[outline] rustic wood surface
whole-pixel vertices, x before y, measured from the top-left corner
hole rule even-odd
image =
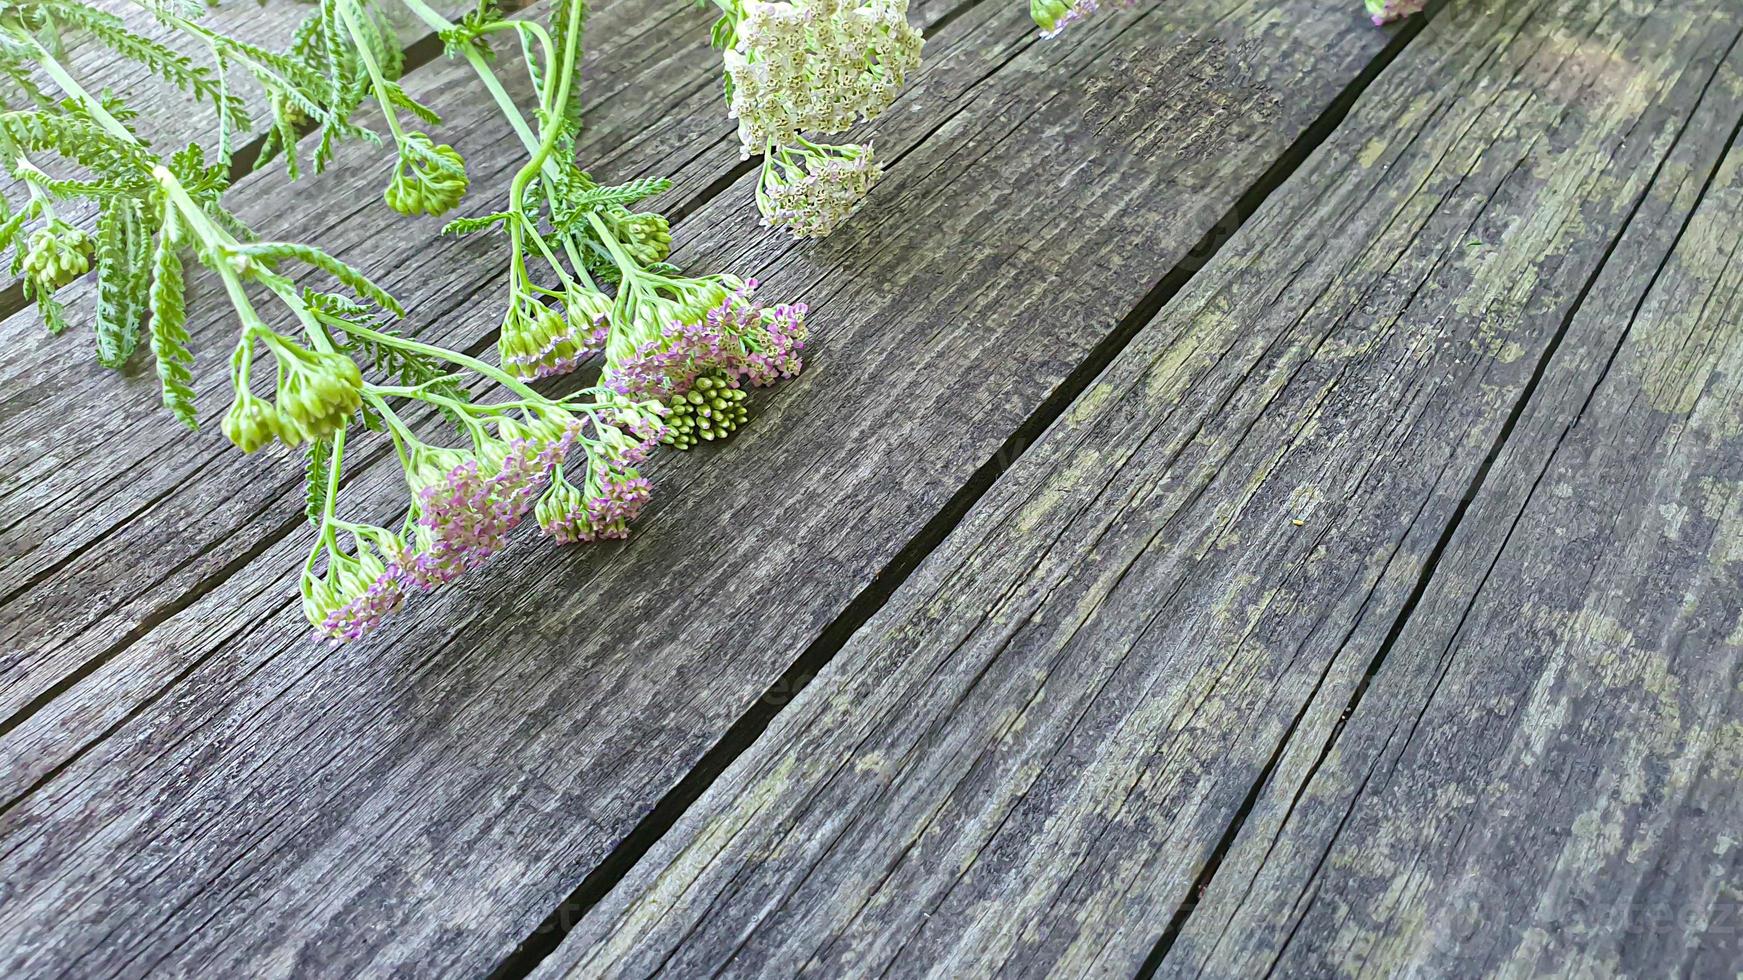
[[[307,542],[294,460],[244,457],[155,413],[150,371],[102,372],[73,335],[47,339],[27,310],[0,328],[0,962],[10,975],[742,974],[1527,972],[1732,974],[1742,965],[1737,864],[1743,648],[1743,347],[1736,334],[1743,11],[1732,4],[1475,0],[1382,32],[1343,0],[1185,0],[1104,15],[1042,44],[1018,4],[924,0],[910,14],[928,29],[927,68],[870,132],[890,172],[863,214],[823,244],[757,230],[701,9],[612,0],[590,20],[586,157],[604,175],[669,174],[679,262],[762,278],[767,296],[811,303],[815,335],[807,374],[756,399],[752,425],[727,444],[656,461],[656,507],[629,543],[585,550],[526,540],[481,575],[429,597],[367,642],[334,651],[308,642],[293,584]],[[378,205],[387,154],[353,146],[333,173],[293,186],[271,172],[242,179],[231,202],[265,234],[304,236],[375,272],[412,303],[411,332],[488,351],[500,292],[498,242],[444,239]],[[442,103],[483,211],[519,158],[464,66],[435,58],[405,82]],[[208,284],[194,326],[204,419],[222,415],[226,321]],[[386,520],[403,490],[378,448],[352,465],[345,506]]]
[[[1552,443],[1508,416],[1535,390],[1545,396],[1536,417],[1565,425],[1589,389],[1569,362],[1595,372],[1642,300],[1743,115],[1742,17],[1720,30],[1687,8],[1660,8],[1643,21],[1595,6],[1551,20],[1543,3],[1470,5],[1436,23],[1371,88],[1316,159],[1281,188],[1247,227],[994,489],[913,578],[545,963],[545,974],[644,975],[1131,975],[1148,964],[1169,975],[1481,974],[1548,940],[1522,928],[1546,883],[1564,876],[1587,893],[1551,906],[1540,925],[1565,928],[1565,901],[1585,901],[1581,923],[1599,933],[1618,898],[1593,887],[1628,843],[1642,880],[1662,852],[1679,873],[1650,892],[1689,923],[1635,950],[1631,973],[1707,951],[1708,968],[1740,962],[1732,945],[1703,942],[1716,903],[1721,923],[1737,913],[1735,861],[1724,857],[1737,806],[1734,761],[1708,778],[1728,805],[1704,811],[1650,778],[1654,796],[1598,812],[1615,839],[1587,851],[1598,820],[1584,815],[1587,793],[1549,812],[1520,795],[1539,777],[1535,757],[1495,771],[1476,751],[1497,736],[1440,731],[1399,779],[1372,779],[1372,760],[1341,749],[1365,718],[1374,754],[1425,703],[1446,643],[1420,633],[1438,616],[1448,629],[1491,556],[1441,557],[1434,543],[1459,525],[1461,540],[1508,531],[1524,493],[1485,461],[1500,447],[1536,476]],[[1703,492],[1684,478],[1735,471],[1737,433],[1665,451],[1665,469],[1605,479],[1600,468],[1563,475],[1587,513],[1564,507],[1556,524],[1574,544],[1515,545],[1536,566],[1491,581],[1495,621],[1465,628],[1491,654],[1464,666],[1464,698],[1439,689],[1442,717],[1522,729],[1516,753],[1559,740],[1557,781],[1612,754],[1616,794],[1653,750],[1692,770],[1739,717],[1735,652],[1709,652],[1738,622],[1738,556],[1729,487],[1704,498],[1710,517],[1700,524],[1689,506]],[[1735,299],[1720,280],[1736,235],[1703,235],[1708,249],[1683,282],[1659,281],[1657,292],[1678,297],[1630,334],[1673,337],[1714,361],[1657,382],[1693,404],[1710,372],[1719,372],[1717,425],[1737,384],[1718,362],[1741,356],[1716,335],[1735,322]],[[1597,713],[1570,712],[1564,698],[1521,712],[1541,666],[1519,662],[1531,634],[1585,645],[1562,654],[1611,685],[1660,682]],[[1338,854],[1307,833],[1278,842],[1256,819],[1211,881],[1241,916],[1195,904],[1202,872],[1260,787],[1266,801],[1307,798]],[[1341,740],[1327,735],[1376,661],[1422,661],[1408,694],[1370,688]],[[1657,413],[1619,393],[1617,413],[1648,431],[1608,448],[1615,460],[1653,457],[1641,451],[1688,413]],[[1611,581],[1557,571],[1596,560],[1620,514],[1641,536],[1618,550]],[[1703,685],[1684,685],[1683,715],[1702,720],[1666,730],[1677,684],[1662,659],[1688,644]],[[1432,875],[1411,861],[1422,849],[1454,846],[1468,823],[1465,859]],[[1681,543],[1668,544],[1652,487],[1670,473]],[[1571,937],[1523,966],[1580,975]],[[1657,709],[1606,746],[1578,730]],[[1455,882],[1478,892],[1461,910],[1475,917],[1448,923],[1441,915]],[[1607,619],[1577,613],[1584,596],[1629,597]],[[1524,826],[1553,841],[1580,817],[1566,850],[1515,843]],[[1448,595],[1417,603],[1411,586],[1432,569]],[[1339,825],[1354,795],[1371,814],[1365,831]],[[1624,436],[1617,426],[1582,418],[1594,442]],[[1672,576],[1637,605],[1642,570]],[[1472,818],[1512,797],[1501,827]],[[1541,863],[1538,876],[1516,877],[1522,850]],[[1634,629],[1632,654],[1615,646],[1619,621]],[[1317,753],[1335,751],[1340,764],[1314,774]],[[1367,802],[1360,786],[1388,784],[1386,799]],[[1623,820],[1652,829],[1620,840]]]

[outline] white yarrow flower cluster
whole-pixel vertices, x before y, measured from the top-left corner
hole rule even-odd
[[[723,25],[730,25],[731,47],[723,54],[729,86],[729,115],[737,120],[744,158],[760,152],[765,156],[756,199],[767,225],[787,228],[797,237],[821,237],[830,233],[857,210],[880,175],[867,144],[822,145],[810,142],[803,134],[838,133],[881,114],[894,101],[908,73],[918,67],[924,38],[906,20],[908,0],[747,0],[729,5]]]
[[[795,237],[826,237],[858,210],[881,171],[874,161],[870,144],[833,146],[813,144],[800,138],[799,146],[771,148],[757,190],[757,202],[767,225],[788,228]]]
[[[906,22],[907,0],[797,0],[774,3],[746,0],[737,28],[735,45],[725,53],[725,65],[732,87],[729,115],[737,119],[744,157],[763,151],[772,143],[790,143],[798,132],[833,133],[844,131],[860,118],[873,119],[892,103],[908,72],[918,66],[923,42],[921,33]]]

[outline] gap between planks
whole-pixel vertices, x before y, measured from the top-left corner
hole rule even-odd
[[[1253,214],[1339,126],[1365,90],[1412,42],[1447,2],[1436,0],[1425,12],[1399,24],[1392,39],[1175,265],[1164,273],[1106,336],[947,501],[754,703],[547,917],[489,974],[490,980],[520,980],[532,974],[557,947],[575,924],[628,873],[738,757],[751,747],[784,709],[890,599],[926,557],[938,548],[974,505],[1129,345],[1142,328],[1207,265]],[[1201,891],[1232,842],[1288,739],[1287,735],[1226,831],[1191,894]],[[1191,913],[1191,898],[1182,905],[1146,965],[1149,976]],[[938,28],[974,4],[966,4],[942,18]],[[1509,429],[1529,397],[1529,390],[1509,420]],[[1418,589],[1424,588],[1433,566],[1432,559]],[[1499,454],[1501,439],[1490,457]]]

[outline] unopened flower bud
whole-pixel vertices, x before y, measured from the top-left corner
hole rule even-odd
[[[42,292],[52,293],[88,272],[94,252],[94,243],[90,235],[56,217],[32,234],[25,247],[23,262],[24,271]]]
[[[351,358],[339,353],[304,352],[286,360],[287,378],[277,398],[278,413],[283,419],[279,438],[292,445],[325,437],[345,428],[362,403],[362,379],[360,370]]]
[[[691,448],[702,441],[714,441],[728,437],[748,420],[748,411],[745,405],[746,394],[725,372],[713,372],[698,377],[689,392],[672,397],[667,404],[668,414],[665,420],[665,433],[661,441],[667,445],[680,450]]]
[[[221,424],[222,431],[228,439],[245,453],[253,453],[280,436],[281,424],[277,412],[271,404],[248,391],[244,390],[239,392]]]
[[[469,183],[462,155],[450,145],[434,143],[425,133],[411,133],[400,146],[393,178],[384,193],[385,202],[397,212],[407,215],[440,215],[458,206],[467,191]]]
[[[579,489],[565,479],[555,479],[535,505],[534,513],[540,528],[559,543],[568,544],[583,540],[582,536],[588,529],[584,496]]]
[[[626,251],[642,265],[649,265],[663,261],[670,255],[671,235],[668,221],[664,216],[653,212],[630,213],[624,212],[612,220],[613,230],[617,232]]]
[[[499,338],[498,357],[503,368],[521,379],[533,379],[559,375],[574,370],[582,355],[584,339],[578,337],[570,322],[559,311],[534,300],[526,299],[516,303],[504,321]]]

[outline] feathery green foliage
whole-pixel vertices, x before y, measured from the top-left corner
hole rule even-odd
[[[125,197],[102,210],[97,223],[97,298],[95,326],[100,362],[109,367],[119,367],[130,357],[138,343],[144,318],[150,302],[151,241],[140,200]]]
[[[178,219],[169,212],[159,230],[157,243],[152,255],[149,306],[151,314],[151,348],[157,363],[157,371],[162,387],[163,403],[181,421],[190,428],[198,428],[192,372],[193,355],[188,345],[190,339],[186,327],[187,312],[183,268],[178,252]]]

